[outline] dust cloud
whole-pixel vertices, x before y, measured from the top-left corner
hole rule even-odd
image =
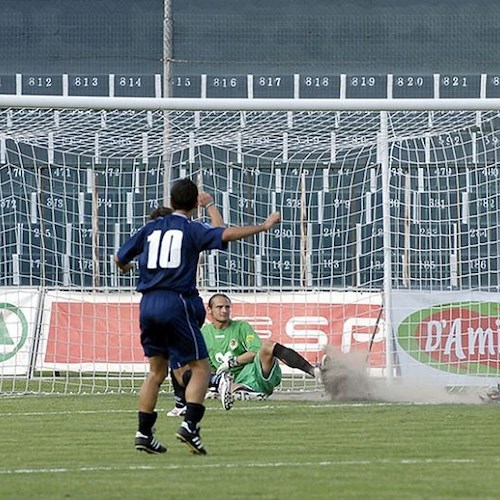
[[[395,378],[389,381],[384,378],[380,378],[369,376],[366,354],[357,352],[343,353],[328,346],[324,351],[328,358],[323,375],[323,382],[326,396],[330,399],[336,401],[366,401],[389,402],[425,403],[436,404],[445,403],[468,404],[480,404],[484,402],[484,398],[478,390],[471,389],[451,390],[444,386],[438,386],[430,382],[411,381]]]

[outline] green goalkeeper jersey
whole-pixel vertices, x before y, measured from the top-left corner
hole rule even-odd
[[[213,371],[216,371],[219,366],[231,355],[235,357],[249,351],[257,353],[262,346],[262,342],[258,335],[246,321],[230,320],[229,326],[225,329],[216,329],[213,324],[208,323],[203,326],[201,330],[206,343],[209,355],[209,360]],[[243,366],[237,366],[230,370],[236,376],[243,368]]]

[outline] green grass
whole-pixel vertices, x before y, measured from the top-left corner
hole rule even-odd
[[[231,412],[224,412],[217,401],[207,401],[207,411],[201,431],[209,456],[192,456],[185,446],[173,437],[180,420],[165,417],[173,398],[162,396],[156,437],[170,449],[164,456],[152,456],[136,452],[132,445],[136,424],[137,397],[133,395],[108,395],[103,396],[28,396],[0,399],[0,498],[77,499],[285,499],[379,498],[384,499],[419,498],[499,498],[497,480],[500,463],[500,405],[437,405],[347,404],[277,400],[258,402],[237,402]]]

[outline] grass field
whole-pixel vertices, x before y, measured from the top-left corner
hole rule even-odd
[[[180,419],[165,417],[173,398],[162,396],[156,437],[170,449],[165,455],[153,456],[135,452],[132,443],[136,425],[136,395],[107,395],[103,396],[29,396],[0,398],[0,498],[73,499],[235,499],[430,498],[500,498],[497,481],[500,464],[500,405],[347,404],[276,399],[259,402],[236,402],[231,412],[223,412],[218,401],[208,400],[202,435],[209,456],[192,456],[185,446],[173,437]]]

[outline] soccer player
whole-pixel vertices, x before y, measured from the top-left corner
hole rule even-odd
[[[177,438],[188,445],[194,454],[206,454],[200,435],[200,424],[205,412],[204,402],[210,375],[207,349],[200,330],[196,309],[200,297],[196,288],[196,274],[200,252],[210,249],[226,249],[228,242],[245,238],[267,230],[280,221],[280,213],[274,212],[260,225],[232,227],[213,227],[190,218],[198,203],[198,188],[190,179],[180,179],[172,185],[170,200],[173,214],[149,221],[122,246],[115,257],[116,264],[124,272],[133,268],[132,260],[137,256],[139,267],[139,277],[136,289],[142,294],[139,312],[141,343],[145,355],[149,361],[149,372],[140,389],[138,415],[138,429],[134,441],[136,449],[150,453],[165,453],[166,449],[154,436],[153,426],[157,418],[155,410],[160,388],[168,372],[169,356],[175,361],[176,367],[189,366],[192,375],[186,387],[186,412],[184,420],[176,433]]]
[[[239,391],[245,391],[265,396],[271,395],[276,387],[281,383],[282,375],[278,360],[289,366],[300,370],[322,382],[322,366],[314,366],[297,352],[278,343],[270,340],[263,342],[248,322],[231,319],[231,301],[226,294],[217,293],[210,298],[208,304],[208,311],[212,322],[204,325],[201,330],[207,346],[212,374],[209,385],[219,393],[223,408],[228,410],[233,406],[234,394]],[[231,373],[232,383],[228,384],[225,375]],[[184,371],[183,380],[189,380],[189,371]]]
[[[218,376],[229,371],[234,379],[232,393],[243,390],[259,393],[269,396],[273,393],[275,387],[281,383],[282,375],[278,360],[292,368],[296,368],[321,381],[321,369],[311,364],[296,351],[271,340],[262,341],[248,322],[231,319],[231,301],[227,295],[218,293],[209,298],[208,311],[212,322],[204,325],[202,331],[208,349],[211,368]]]
[[[170,363],[171,367],[170,372],[171,380],[174,392],[174,398],[175,404],[173,408],[167,412],[167,416],[172,417],[184,416],[186,412],[186,406],[184,382],[180,382],[174,374],[172,366],[176,362],[170,359]],[[198,206],[204,208],[211,220],[211,224],[215,227],[226,227],[222,217],[215,203],[213,196],[206,192],[200,191],[198,197]],[[200,328],[204,324],[206,316],[206,309],[201,298],[196,303],[196,312]],[[163,217],[171,214],[174,211],[168,207],[158,207],[151,212],[149,218],[153,220],[159,217]],[[221,377],[219,385],[228,385],[228,381]]]
[[[185,387],[186,380],[179,381],[171,365],[175,365],[175,361],[170,358],[170,375],[174,393],[174,406],[171,410],[167,412],[167,416],[172,417],[184,416],[186,412]],[[209,193],[201,191],[198,196],[198,206],[204,208],[210,217],[213,227],[220,227],[225,226],[222,216],[216,206],[213,198]],[[200,328],[204,324],[206,316],[206,310],[201,297],[199,301],[195,302],[198,321]],[[148,217],[152,220],[169,215],[174,211],[169,207],[162,207],[155,208]],[[227,377],[219,377],[217,390],[221,393],[227,392],[230,382]],[[178,370],[178,374],[182,377],[185,370],[182,372]]]

